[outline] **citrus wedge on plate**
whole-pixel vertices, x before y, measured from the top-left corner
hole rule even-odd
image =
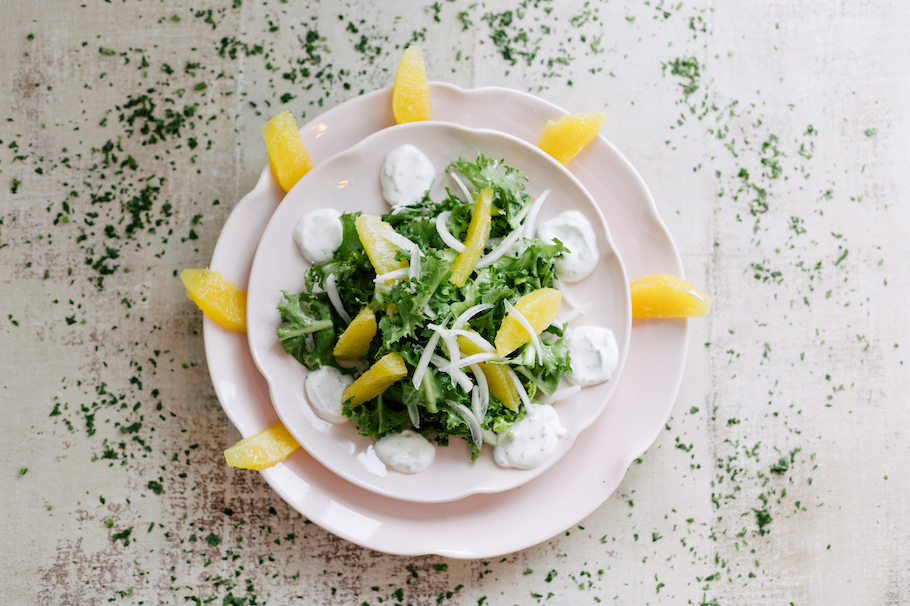
[[[394,85],[392,98],[393,112],[397,124],[401,124],[409,122],[430,120],[430,108],[429,87],[422,50],[417,45],[410,45],[405,51],[400,62]]]
[[[287,458],[299,445],[282,423],[278,423],[269,427],[256,435],[246,438],[224,451],[225,458],[229,466],[239,468],[260,470],[271,467]]]
[[[351,406],[358,406],[378,396],[393,384],[407,375],[407,368],[402,357],[395,353],[389,353],[384,356],[366,371],[351,385],[345,389],[342,395],[342,401],[345,402],[352,398]]]
[[[538,141],[538,147],[549,154],[562,164],[566,165],[589,143],[595,138],[603,125],[608,119],[607,115],[601,112],[568,114],[556,120],[549,120],[542,131]]]
[[[277,115],[262,126],[262,132],[267,148],[270,168],[275,181],[286,193],[312,168],[312,163],[306,150],[293,116],[288,110]]]
[[[522,296],[517,302],[514,307],[530,324],[537,335],[551,325],[560,311],[562,294],[558,290],[550,288],[541,288]],[[531,335],[513,313],[508,313],[504,319],[496,335],[494,344],[498,355],[504,357],[519,347],[531,341]]]
[[[369,304],[354,318],[336,342],[333,352],[334,358],[342,360],[357,360],[367,354],[378,327],[375,315]]]
[[[246,292],[239,290],[234,282],[226,279],[217,271],[201,268],[182,270],[180,277],[186,289],[188,297],[210,318],[225,328],[246,333]]]
[[[710,311],[711,301],[703,292],[692,284],[680,278],[669,275],[648,275],[637,279],[630,283],[632,306],[632,316],[636,318],[678,318],[704,316]]]

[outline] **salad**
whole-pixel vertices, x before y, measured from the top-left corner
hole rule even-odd
[[[376,440],[380,459],[402,472],[420,471],[433,461],[431,453],[398,467],[393,460],[402,449],[427,453],[426,445],[448,446],[450,435],[465,438],[474,461],[485,442],[495,447],[494,459],[503,466],[529,467],[541,464],[540,456],[509,457],[508,448],[521,442],[515,428],[531,424],[531,434],[523,437],[544,455],[563,431],[551,404],[587,385],[608,379],[614,365],[616,345],[609,330],[597,327],[567,328],[569,316],[557,321],[564,292],[557,265],[574,256],[565,243],[575,235],[589,255],[600,256],[583,242],[594,237],[588,222],[573,231],[551,227],[547,241],[535,237],[536,217],[549,192],[533,199],[525,192],[526,174],[482,154],[472,161],[460,157],[445,169],[458,187],[437,201],[431,200],[425,167],[418,156],[401,160],[400,148],[390,153],[383,167],[383,189],[391,211],[379,217],[360,213],[340,214],[327,208],[303,218],[294,233],[305,255],[315,264],[306,272],[304,293],[285,293],[278,308],[282,322],[277,335],[285,351],[309,369],[306,394],[320,416],[333,422],[353,421],[360,435]],[[390,160],[409,167],[418,186],[394,178],[388,166]],[[586,379],[579,364],[592,365],[602,378]],[[564,376],[575,386],[559,389]],[[392,445],[384,456],[378,445]]]

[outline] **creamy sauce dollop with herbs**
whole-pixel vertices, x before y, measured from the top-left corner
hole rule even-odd
[[[380,181],[384,198],[392,206],[410,206],[422,200],[425,194],[432,186],[436,173],[431,161],[416,146],[405,144],[389,152],[382,164],[380,174]]]
[[[331,423],[340,424],[349,420],[342,413],[343,402],[342,397],[343,391],[353,383],[354,379],[349,375],[344,375],[336,368],[329,366],[323,366],[318,369],[309,373],[305,381],[305,389],[307,398],[313,409],[320,418]]]
[[[617,342],[611,330],[597,326],[571,326],[565,333],[569,351],[571,370],[565,377],[572,383],[583,387],[602,383],[610,379],[618,364],[619,354]]]
[[[435,446],[420,434],[409,429],[398,433],[387,434],[376,442],[374,448],[379,459],[388,467],[402,473],[411,474],[420,473],[426,469],[433,463],[435,456]]]
[[[529,469],[537,467],[544,463],[555,451],[559,439],[567,432],[560,424],[556,410],[552,406],[531,404],[525,417],[512,424],[510,430],[512,437],[506,439],[494,448],[494,460],[499,466],[523,469]]]
[[[341,244],[343,239],[343,227],[339,218],[342,214],[333,208],[324,208],[305,214],[295,226],[292,236],[306,259],[315,265],[327,262],[333,258],[335,252]]]
[[[556,217],[540,225],[537,229],[537,237],[546,242],[552,242],[555,238],[562,242],[568,250],[556,258],[555,262],[556,276],[565,282],[574,282],[582,280],[592,273],[600,260],[600,256],[594,231],[590,223],[582,213],[576,210],[570,210],[562,213]]]

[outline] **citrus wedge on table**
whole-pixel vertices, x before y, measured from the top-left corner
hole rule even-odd
[[[540,288],[521,297],[514,306],[515,310],[521,314],[529,323],[537,335],[551,325],[560,311],[562,294],[558,290],[550,288]],[[514,314],[509,313],[502,322],[495,338],[496,353],[500,356],[504,357],[519,347],[531,341],[531,335]]]
[[[306,150],[293,116],[288,110],[277,115],[262,126],[262,132],[267,148],[270,168],[275,181],[286,193],[312,168],[312,163]]]
[[[224,451],[225,458],[229,466],[238,468],[259,470],[273,466],[286,458],[300,446],[280,422],[269,427],[256,435],[246,438]]]
[[[217,270],[210,271],[206,268],[182,270],[180,277],[186,289],[188,297],[195,302],[205,315],[227,329],[246,332],[246,292],[238,289],[235,283],[224,278]]]
[[[346,388],[342,395],[342,401],[345,402],[352,398],[351,406],[358,406],[378,396],[394,383],[407,376],[407,368],[403,358],[395,353],[389,353],[384,356],[366,371],[351,385]]]
[[[632,316],[638,318],[678,318],[704,316],[710,311],[711,301],[703,292],[692,284],[680,278],[669,275],[648,275],[635,280],[630,284],[632,307]]]
[[[589,143],[595,138],[603,125],[608,119],[607,115],[601,112],[590,112],[566,115],[556,120],[549,120],[542,131],[537,146],[549,154],[562,164],[566,165]]]
[[[395,81],[392,96],[393,113],[397,124],[401,124],[409,122],[430,120],[430,107],[429,88],[422,50],[417,45],[410,45],[405,51],[401,59]]]
[[[370,306],[366,306],[351,322],[339,338],[333,350],[334,358],[342,360],[357,360],[368,353],[372,341],[377,331],[377,323],[375,315]]]

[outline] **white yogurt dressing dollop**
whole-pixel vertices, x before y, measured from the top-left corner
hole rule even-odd
[[[409,429],[398,433],[388,434],[379,439],[374,446],[376,454],[385,465],[401,473],[411,474],[420,473],[426,469],[433,463],[435,456],[435,446],[420,434]]]
[[[583,387],[605,382],[610,379],[618,364],[619,357],[618,346],[612,331],[606,328],[595,326],[572,326],[565,333],[570,357],[571,371],[565,377],[572,383]]]
[[[349,375],[344,375],[336,368],[329,366],[323,366],[318,369],[309,373],[305,381],[305,389],[308,400],[319,417],[331,423],[340,424],[349,420],[342,413],[342,392],[354,382],[353,378]]]
[[[569,250],[556,258],[555,265],[557,277],[565,282],[574,282],[582,280],[593,272],[600,260],[600,256],[594,231],[590,223],[582,213],[576,210],[569,210],[542,224],[537,229],[537,237],[545,242],[551,242],[555,239],[559,239]]]
[[[331,260],[343,240],[343,226],[339,218],[342,214],[331,207],[312,211],[303,216],[295,226],[292,236],[306,259],[315,265]]]
[[[380,180],[384,198],[391,206],[408,206],[416,203],[423,199],[425,192],[431,188],[436,174],[434,167],[428,158],[415,146],[408,144],[404,144],[393,150],[386,156],[381,167]]]
[[[529,469],[537,467],[546,461],[555,451],[559,438],[566,434],[566,430],[560,425],[557,413],[552,406],[531,404],[525,417],[514,423],[510,429],[512,437],[494,448],[494,460],[499,466],[523,469]]]

